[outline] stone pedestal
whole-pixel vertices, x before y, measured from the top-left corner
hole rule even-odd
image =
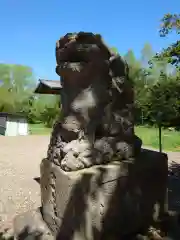
[[[39,221],[44,222],[45,226],[38,229],[38,225],[42,225],[36,219],[36,229],[42,232],[41,239],[61,239],[71,240],[69,239],[79,240],[120,239],[120,236],[128,235],[151,225],[154,221],[158,221],[167,209],[166,197],[167,191],[167,182],[168,170],[167,155],[157,152],[143,149],[133,165],[121,162],[115,162],[105,165],[94,166],[90,168],[73,172],[65,172],[47,159],[44,159],[41,164],[41,177],[42,219]],[[29,226],[32,230],[31,223],[27,220],[30,213],[26,213],[22,222],[22,216],[18,216],[15,220],[15,229],[16,239],[23,229]],[[39,217],[41,214],[36,212]],[[32,216],[30,220],[34,221]]]

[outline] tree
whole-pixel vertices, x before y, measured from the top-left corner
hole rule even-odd
[[[180,14],[165,14],[161,21],[162,22],[160,32],[160,36],[163,37],[164,37],[173,31],[176,31],[177,34],[180,34]],[[164,58],[166,58],[168,62],[176,66],[177,67],[179,67],[180,59],[180,42],[179,40],[176,42],[171,44],[168,48],[164,49],[163,50],[161,53],[156,55],[156,58],[161,60]]]
[[[129,75],[134,85],[135,95],[135,113],[136,122],[138,123],[142,123],[144,118],[144,107],[146,95],[146,91],[145,87],[146,83],[146,78],[145,71],[143,70],[141,61],[137,59],[136,58],[134,54],[133,50],[129,50],[125,55],[124,58],[128,64],[129,66]]]
[[[165,82],[166,86],[173,85],[171,81],[175,81],[176,77],[175,75],[173,79],[167,70],[168,68],[168,62],[164,59],[158,61],[153,58],[154,52],[150,44],[146,43],[142,49],[139,61],[135,56],[132,50],[129,50],[124,57],[129,65],[130,72],[130,76],[134,82],[135,98],[135,103],[136,123],[144,124],[145,123],[153,123],[157,118],[156,116],[157,110],[161,110],[167,114],[172,115],[171,111],[167,111],[166,106],[170,110],[171,108],[170,103],[178,103],[174,100],[167,102],[163,101],[159,95],[163,94],[161,95],[164,97],[168,95],[164,93],[165,89],[164,85],[160,82]],[[164,105],[164,107],[157,106],[159,103]],[[148,63],[151,62],[151,65]]]
[[[0,111],[10,110],[10,112],[13,108],[14,101],[13,97],[11,93],[12,87],[10,80],[10,78],[9,65],[4,64],[0,64]]]
[[[1,82],[0,89],[0,110],[3,111],[17,112],[21,112],[25,111],[23,110],[24,104],[33,92],[35,84],[35,80],[32,69],[26,66],[19,65],[1,64],[0,65],[0,78]]]
[[[179,78],[175,78],[169,77],[165,74],[161,72],[160,79],[156,84],[155,84],[149,88],[149,92],[147,101],[148,103],[148,115],[150,122],[154,122],[157,120],[158,114],[159,113],[161,113],[161,116],[163,125],[169,125],[172,119],[180,117],[180,97],[179,93],[180,89],[180,85]]]
[[[50,100],[49,104],[45,105],[43,112],[41,114],[41,118],[40,118],[43,123],[48,127],[52,127],[53,124],[60,114],[60,101],[59,96],[52,96],[51,101]]]
[[[149,61],[153,58],[154,54],[154,52],[151,45],[149,43],[145,43],[145,44],[141,51],[141,64],[143,68],[149,68]]]
[[[169,14],[165,14],[161,21],[162,22],[161,26],[160,33],[161,36],[165,36],[171,32],[173,30],[175,30],[177,33],[178,35],[180,32],[180,14],[171,14],[167,13]]]
[[[139,78],[139,74],[140,74],[142,68],[141,63],[141,62],[137,60],[134,54],[133,50],[130,49],[124,56],[124,58],[128,64],[129,66],[129,73],[130,77],[134,82]]]

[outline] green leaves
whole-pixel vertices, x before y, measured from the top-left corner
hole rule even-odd
[[[165,37],[166,36],[173,31],[176,31],[177,34],[180,34],[180,14],[173,14],[167,13],[169,14],[165,14],[161,21],[161,27],[159,32],[161,37]],[[179,68],[180,58],[180,41],[178,41],[176,42],[171,44],[168,48],[164,49],[163,50],[161,53],[156,55],[155,58],[158,60],[166,59],[167,61],[178,68]]]
[[[19,112],[19,111],[23,112],[23,106],[24,108],[23,102],[32,95],[32,93],[34,89],[35,83],[35,79],[33,75],[32,69],[26,66],[18,65],[4,64],[0,64],[0,78],[1,82],[0,87],[0,110],[2,111],[15,112]]]
[[[167,13],[169,14],[165,14],[163,18],[161,20],[161,27],[159,33],[160,31],[160,36],[164,37],[172,31],[175,30],[178,35],[180,32],[180,14],[173,14]]]
[[[180,104],[179,106],[180,101],[180,97],[179,93],[180,89],[180,85],[179,78],[173,79],[175,78],[169,78],[167,82],[166,78],[168,77],[165,75],[161,75],[161,80],[150,88],[150,94],[148,100],[149,104],[150,102],[148,113],[149,111],[149,115],[151,115],[152,119],[156,119],[159,112],[163,113],[162,114],[162,120],[164,125],[166,125],[170,124],[171,120],[172,119],[180,116]]]
[[[25,114],[28,118],[29,122],[33,123],[38,122],[44,122],[48,127],[52,125],[54,120],[59,112],[59,97],[54,96],[40,95],[39,96],[34,94],[34,90],[36,85],[35,78],[33,72],[31,68],[27,66],[20,65],[0,64],[0,111],[9,112],[20,112]]]
[[[174,43],[167,48],[162,50],[162,52],[161,53],[156,55],[155,58],[159,61],[163,61],[161,60],[166,59],[167,62],[173,64],[171,65],[176,65],[174,66],[179,67],[180,59],[180,41],[176,41],[178,42]]]
[[[172,118],[179,116],[180,118],[180,96],[179,92],[180,92],[179,76],[178,72],[173,72],[168,63],[166,58],[158,59],[158,62],[153,56],[154,52],[150,44],[146,43],[142,49],[140,59],[136,58],[132,50],[129,50],[124,57],[127,62],[128,62],[130,70],[130,76],[134,82],[135,98],[135,103],[136,123],[141,123],[153,124],[157,123],[157,119],[158,113],[162,112],[162,116],[163,124],[169,125]]]

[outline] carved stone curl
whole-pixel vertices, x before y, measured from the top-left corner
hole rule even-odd
[[[116,160],[114,159],[132,162],[134,158],[134,147],[136,143],[140,143],[138,150],[141,146],[141,140],[134,135],[134,121],[133,117],[134,101],[133,87],[128,75],[128,65],[120,56],[113,53],[103,42],[100,35],[95,35],[91,33],[85,33],[81,32],[77,34],[67,34],[56,43],[56,62],[57,60],[56,72],[61,78],[62,89],[61,91],[62,117],[54,125],[48,152],[48,159],[61,166],[64,171],[74,171],[92,166],[98,164],[102,164]]]

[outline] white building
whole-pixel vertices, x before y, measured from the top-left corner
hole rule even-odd
[[[0,135],[9,136],[28,135],[28,126],[27,119],[23,116],[17,114],[11,113],[0,112]]]

